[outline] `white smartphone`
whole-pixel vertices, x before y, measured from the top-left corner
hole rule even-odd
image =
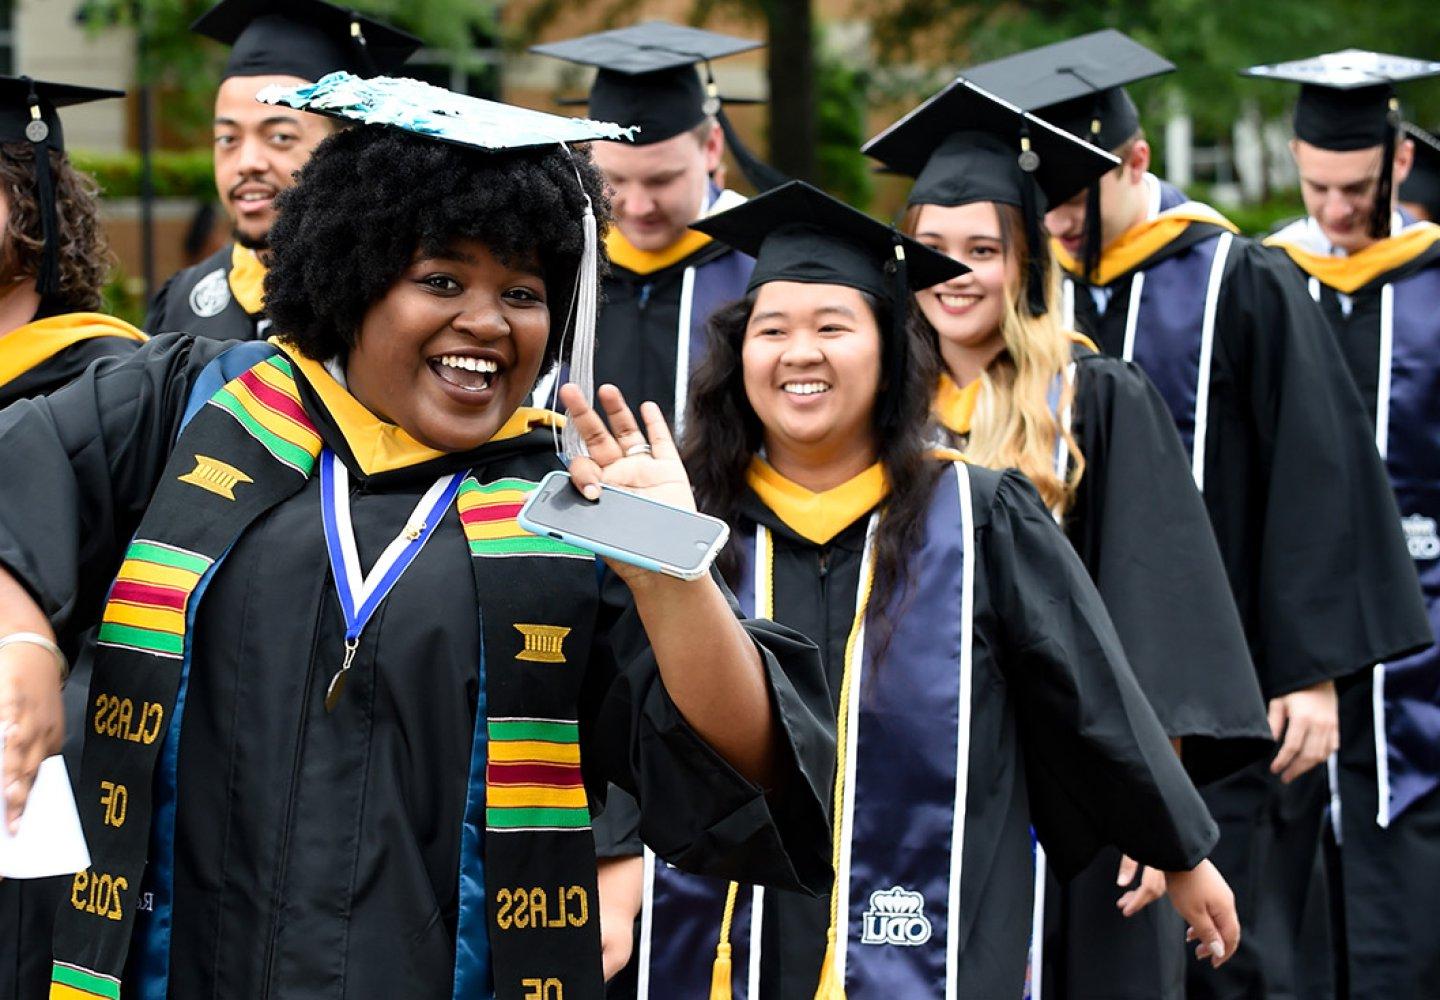
[[[516,522],[527,532],[565,542],[596,554],[684,580],[694,580],[704,575],[729,537],[728,525],[716,518],[645,498],[621,489],[603,486],[599,500],[587,501],[573,486],[568,473],[556,470],[547,475],[523,505]]]

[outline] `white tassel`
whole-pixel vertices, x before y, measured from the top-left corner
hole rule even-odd
[[[577,385],[588,403],[594,404],[594,356],[598,302],[598,243],[597,224],[592,205],[588,198],[582,223],[584,247],[578,270],[572,317],[573,324],[569,360],[569,380]],[[579,434],[572,423],[567,423],[563,433],[563,455],[566,461],[588,454]]]

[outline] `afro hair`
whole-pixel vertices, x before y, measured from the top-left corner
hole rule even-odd
[[[556,147],[493,153],[436,141],[389,128],[355,127],[327,137],[298,176],[297,185],[280,195],[278,216],[269,235],[271,258],[265,282],[266,311],[276,328],[306,356],[320,361],[349,354],[365,314],[398,280],[418,252],[435,253],[456,239],[476,239],[505,262],[538,258],[550,301],[556,304],[542,371],[556,360],[584,246],[582,219],[587,195],[594,209],[601,239],[599,267],[605,268],[603,236],[611,218],[602,178],[586,147],[568,151]]]

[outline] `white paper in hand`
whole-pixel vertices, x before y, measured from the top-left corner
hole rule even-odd
[[[42,761],[16,835],[9,834],[8,821],[0,824],[0,878],[30,879],[70,874],[89,868],[90,860],[63,757],[57,755]],[[3,753],[3,737],[0,737],[0,753]]]

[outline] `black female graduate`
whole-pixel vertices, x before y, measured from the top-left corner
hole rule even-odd
[[[102,618],[79,795],[93,866],[76,876],[57,917],[52,997],[523,998],[578,1000],[603,996],[587,794],[613,781],[638,795],[656,851],[683,866],[799,888],[827,885],[824,791],[833,758],[825,703],[814,648],[781,628],[741,625],[712,579],[686,584],[617,565],[612,576],[588,554],[518,530],[515,509],[556,461],[552,415],[520,406],[555,353],[577,287],[577,346],[592,322],[595,246],[605,215],[601,178],[586,154],[555,145],[622,131],[472,100],[407,81],[358,81],[340,74],[270,99],[317,111],[377,106],[402,130],[362,124],[327,139],[284,199],[266,291],[280,344],[157,338],[124,363],[102,364],[49,400],[14,407],[0,418],[0,466],[27,470],[0,483],[0,634],[57,632]],[[615,393],[603,394],[614,437],[575,389],[568,398],[590,454],[572,466],[587,496],[600,479],[683,504],[691,493],[663,423],[647,406],[645,433]],[[56,746],[59,689],[49,649],[17,642],[0,650],[7,800],[15,816],[39,757]]]
[[[971,271],[915,295],[945,370],[936,405],[937,416],[972,461],[996,468],[1017,467],[1029,477],[1061,522],[1098,590],[1146,696],[1197,782],[1222,775],[1267,753],[1271,736],[1239,618],[1204,506],[1190,474],[1189,460],[1162,399],[1139,369],[1076,343],[1060,324],[1057,271],[1040,228],[1045,200],[1063,200],[1114,167],[1115,159],[959,80],[872,141],[866,150],[892,168],[916,177],[903,228],[921,242],[968,265]],[[1180,998],[1185,978],[1184,937],[1171,912],[1160,907],[1140,912],[1165,889],[1161,872],[1137,873],[1134,863],[1109,850],[1066,886],[1049,879],[1050,933],[1039,939],[1031,995]]]
[[[638,973],[641,997],[774,998],[1019,998],[1023,988],[1031,922],[1032,824],[1058,864],[1072,870],[1108,843],[1171,875],[1171,896],[1215,963],[1231,954],[1239,934],[1229,890],[1206,858],[1215,830],[1132,675],[1095,587],[1032,487],[1018,473],[989,471],[932,451],[927,409],[935,368],[929,349],[913,341],[908,285],[926,287],[963,268],[797,181],[696,225],[758,260],[748,296],[712,318],[710,349],[693,388],[684,455],[703,508],[733,524],[728,570],[744,607],[817,637],[841,721],[834,801],[834,892],[826,899],[684,875],[648,856]]]

